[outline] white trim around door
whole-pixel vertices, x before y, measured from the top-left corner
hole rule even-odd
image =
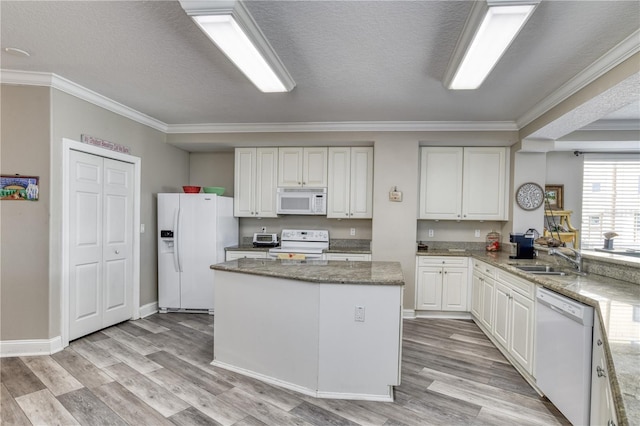
[[[69,139],[63,138],[62,175],[62,252],[60,305],[61,309],[61,330],[62,348],[68,346],[69,342],[69,263],[70,256],[69,249],[69,196],[69,183],[70,151],[77,151],[134,164],[134,210],[133,233],[133,299],[131,316],[134,320],[140,318],[140,232],[141,158],[89,145]]]

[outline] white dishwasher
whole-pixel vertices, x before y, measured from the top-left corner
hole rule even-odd
[[[589,425],[591,378],[593,319],[594,313],[593,308],[539,286],[536,298],[536,340],[535,361],[536,383],[546,396],[563,414],[574,425]]]

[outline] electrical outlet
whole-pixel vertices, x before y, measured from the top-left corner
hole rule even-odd
[[[475,237],[478,238],[480,237],[480,231],[481,230],[477,229],[475,231]]]
[[[428,232],[428,236],[430,237],[434,237],[434,231],[433,229],[429,229]]]
[[[356,228],[350,228],[350,234],[351,236],[355,236],[356,234]]]
[[[365,307],[363,306],[355,306],[355,315],[354,320],[357,322],[364,322],[365,320]]]
[[[266,233],[266,228],[264,225],[262,228],[261,226],[261,231],[262,233]]]

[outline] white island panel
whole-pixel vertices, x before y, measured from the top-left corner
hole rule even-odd
[[[318,312],[319,286],[314,284],[268,277],[216,271],[216,293],[214,339],[214,364],[259,378],[279,384],[294,384],[303,388],[315,390],[318,376]]]
[[[400,341],[402,322],[402,286],[370,286],[334,284],[322,284],[320,288],[320,335],[318,389],[318,396],[329,398],[349,398],[393,401],[393,386],[400,384],[400,370],[401,346]],[[364,307],[364,321],[356,321],[356,307]]]

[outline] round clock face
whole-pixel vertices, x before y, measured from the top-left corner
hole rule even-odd
[[[535,183],[526,183],[520,186],[517,191],[516,196],[516,200],[519,206],[525,210],[532,210],[536,209],[541,206],[544,200],[544,191],[541,186]]]

